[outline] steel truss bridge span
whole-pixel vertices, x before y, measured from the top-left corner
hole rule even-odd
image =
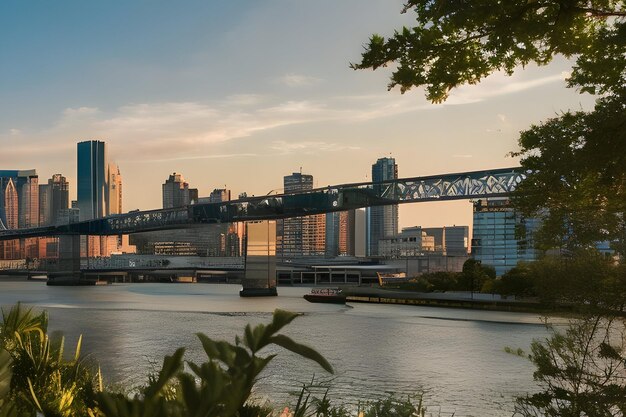
[[[178,208],[131,212],[92,220],[60,225],[23,229],[0,230],[0,240],[45,236],[72,235],[114,235],[170,229],[189,228],[203,224],[280,219],[326,213],[368,207],[431,201],[440,201],[508,196],[526,176],[521,167],[397,179],[393,180],[336,185],[295,193],[251,197],[219,203],[202,203]]]

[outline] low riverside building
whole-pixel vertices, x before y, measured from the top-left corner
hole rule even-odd
[[[439,255],[467,256],[469,243],[469,226],[450,226],[423,228],[418,226],[403,228],[401,233],[396,236],[381,239],[379,243],[379,249],[382,257],[387,258],[400,258],[426,255],[435,253]]]

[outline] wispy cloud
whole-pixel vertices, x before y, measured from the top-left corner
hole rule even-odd
[[[533,79],[521,80],[519,75],[508,76],[503,73],[497,73],[492,75],[484,80],[478,86],[468,85],[462,86],[451,91],[449,98],[442,105],[458,105],[476,103],[491,98],[516,93],[546,85],[547,84],[564,81],[569,75],[566,71],[561,73]]]
[[[298,142],[274,141],[270,147],[282,154],[287,154],[296,152],[301,153],[326,152],[332,152],[350,150],[358,150],[360,147],[322,141],[302,141]]]
[[[478,86],[461,87],[453,92],[449,100],[443,105],[435,105],[425,102],[420,91],[413,91],[403,95],[389,93],[328,96],[323,99],[252,94],[237,94],[210,101],[175,101],[130,103],[111,109],[89,106],[67,108],[62,111],[58,120],[47,129],[29,133],[28,137],[16,128],[0,132],[0,137],[12,141],[13,145],[2,155],[9,160],[29,152],[58,153],[69,147],[73,147],[78,139],[103,139],[110,143],[113,156],[120,160],[165,161],[173,160],[248,157],[264,153],[253,145],[244,152],[220,151],[215,147],[232,140],[251,137],[259,133],[300,124],[341,123],[364,123],[402,114],[436,110],[448,105],[469,104],[507,94],[512,94],[562,80],[568,75],[561,73],[530,80],[504,76],[500,74],[490,77]],[[282,153],[350,150],[359,148],[326,141],[303,141],[294,136],[294,140],[273,141],[269,148]],[[282,80],[296,86],[316,81],[311,77],[289,74]],[[507,114],[496,114],[498,124],[488,129],[495,131],[506,128],[510,123]],[[56,147],[49,148],[40,144],[54,142]]]
[[[287,74],[282,76],[277,79],[278,82],[289,87],[298,87],[309,86],[314,85],[320,83],[322,79],[310,76],[298,74]]]
[[[196,160],[219,159],[226,159],[248,157],[253,157],[258,155],[255,153],[235,153],[233,154],[211,154],[205,155],[185,156],[168,158],[152,159],[147,160],[137,159],[119,159],[118,162],[160,162],[181,161]]]

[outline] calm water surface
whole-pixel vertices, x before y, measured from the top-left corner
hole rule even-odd
[[[533,390],[532,366],[527,360],[505,353],[504,346],[527,349],[534,338],[543,338],[547,333],[535,314],[489,312],[409,306],[364,304],[333,305],[311,304],[301,298],[307,288],[279,288],[279,297],[243,298],[238,297],[239,286],[198,284],[120,284],[96,287],[48,287],[43,283],[4,280],[0,277],[0,305],[7,306],[19,301],[49,310],[52,330],[63,330],[69,347],[81,333],[84,338],[83,349],[99,361],[108,382],[136,385],[142,383],[153,365],[181,345],[187,347],[186,359],[201,361],[204,355],[195,333],[202,332],[213,338],[233,341],[246,324],[268,322],[274,309],[279,308],[305,313],[284,331],[296,340],[313,346],[329,360],[336,370],[330,392],[333,398],[350,403],[376,398],[392,393],[404,395],[423,391],[430,410],[442,415],[471,416],[511,416],[513,397]],[[262,397],[269,396],[280,405],[289,400],[289,394],[313,378],[328,378],[322,369],[287,352],[281,352],[263,376],[257,394]]]

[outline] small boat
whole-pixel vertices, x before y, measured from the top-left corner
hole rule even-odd
[[[305,294],[303,298],[310,302],[319,303],[324,303],[345,304],[346,300],[345,294],[343,294],[341,289],[335,288],[313,288],[309,294]]]

